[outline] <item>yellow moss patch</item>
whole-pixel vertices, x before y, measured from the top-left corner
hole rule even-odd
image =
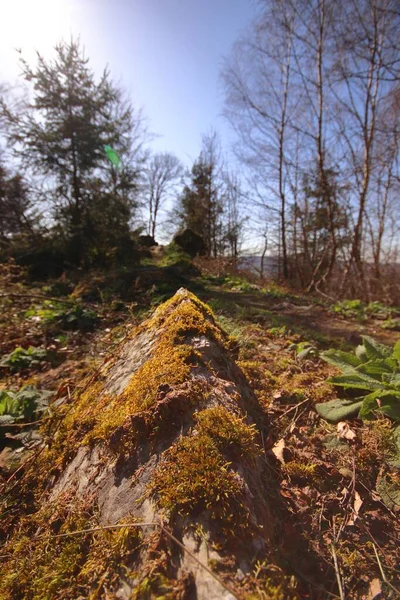
[[[176,295],[157,309],[153,317],[133,331],[132,337],[145,330],[155,330],[159,332],[157,344],[150,359],[144,363],[132,377],[126,389],[117,397],[112,397],[102,394],[103,383],[97,383],[92,386],[81,396],[72,415],[68,419],[67,427],[71,430],[76,429],[83,432],[83,444],[90,443],[99,439],[107,439],[116,428],[122,425],[127,417],[152,407],[156,403],[160,385],[177,386],[189,379],[192,365],[199,358],[192,346],[186,343],[186,337],[194,335],[204,335],[222,344],[228,343],[227,339],[215,323],[212,311],[192,294],[185,291],[184,295]]]
[[[240,480],[229,468],[229,464],[224,459],[213,440],[205,433],[181,438],[171,449],[166,452],[164,459],[159,465],[156,470],[149,488],[149,493],[157,493],[159,506],[171,511],[175,510],[184,515],[197,514],[204,510],[208,510],[212,520],[219,523],[225,533],[239,537],[248,525],[248,512],[243,502],[243,492]]]
[[[322,369],[320,370],[316,369],[310,373],[296,373],[286,372],[277,378],[277,382],[275,387],[276,391],[281,391],[282,397],[288,400],[300,401],[306,398],[310,398],[315,402],[321,402],[336,397],[336,393],[332,385],[326,383],[326,370]]]
[[[178,307],[180,312],[184,304],[194,305],[194,308],[200,313],[202,321],[204,319],[204,315],[209,318],[212,324],[215,324],[214,316],[212,311],[206,304],[201,301],[193,294],[187,291],[185,291],[185,301],[180,293],[174,296],[157,308],[153,316],[146,325],[147,328],[152,327],[158,328],[164,324],[165,320],[168,316],[170,316]]]
[[[255,440],[257,433],[254,425],[248,425],[243,418],[238,417],[230,412],[222,406],[218,406],[208,408],[195,414],[194,417],[198,424],[199,433],[204,433],[213,438],[218,447],[222,450],[228,451],[230,450],[242,456],[246,455],[254,458],[260,455],[261,449]]]
[[[99,439],[107,438],[111,432],[123,423],[127,416],[135,414],[150,407],[155,403],[160,385],[178,385],[184,382],[190,376],[190,360],[194,358],[194,351],[190,346],[182,345],[174,347],[160,345],[153,355],[132,377],[127,387],[120,396],[113,399],[96,417],[97,422],[93,430],[89,432],[85,438],[84,443]]]
[[[119,569],[122,561],[126,561],[133,557],[141,542],[141,529],[133,528],[107,530],[71,535],[76,532],[97,526],[96,519],[81,505],[65,502],[58,505],[48,507],[21,521],[19,531],[3,548],[5,556],[10,556],[2,567],[3,576],[0,580],[0,597],[5,600],[24,598],[32,600],[52,600],[60,598],[92,597],[91,593],[96,589],[96,597],[102,597],[108,588],[117,582]]]
[[[243,360],[236,362],[245,375],[255,393],[260,401],[264,406],[268,404],[271,398],[271,392],[276,379],[274,375],[266,369],[266,365],[258,361]]]
[[[316,472],[317,466],[315,463],[306,464],[294,461],[292,461],[282,465],[282,470],[288,475],[293,478],[302,480],[311,481],[316,478],[317,474]]]

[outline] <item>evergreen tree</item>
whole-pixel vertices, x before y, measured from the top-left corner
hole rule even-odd
[[[180,199],[180,215],[184,225],[203,237],[205,242],[207,255],[215,257],[222,253],[222,246],[223,229],[221,216],[223,211],[222,196],[223,197],[218,150],[218,141],[215,134],[203,138],[203,148],[199,158],[192,167],[190,184],[186,186]]]
[[[107,240],[104,236],[108,231],[112,240],[116,238],[116,232],[126,229],[134,211],[139,171],[143,157],[141,120],[128,103],[124,103],[121,90],[112,84],[107,70],[97,82],[88,65],[88,60],[78,42],[73,40],[68,43],[62,42],[56,46],[55,60],[47,60],[39,55],[36,67],[32,68],[23,60],[23,72],[25,79],[33,84],[33,100],[21,118],[9,118],[9,138],[14,142],[17,154],[21,157],[25,164],[46,177],[46,182],[53,205],[53,217],[66,242],[70,259],[78,263],[87,262],[88,240],[97,238],[101,232],[102,242],[107,246]],[[111,146],[121,158],[121,165],[117,168],[111,164],[103,149],[105,145]],[[115,209],[115,217],[112,222],[102,219],[106,214],[110,215]]]
[[[29,197],[28,188],[21,175],[18,173],[12,176],[8,173],[4,166],[0,162],[0,235],[1,245],[4,250],[17,238],[32,236],[34,232],[35,220],[32,210],[32,204]]]

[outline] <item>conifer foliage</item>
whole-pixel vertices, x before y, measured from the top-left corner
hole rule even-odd
[[[129,223],[136,205],[137,183],[143,157],[141,120],[130,104],[124,101],[122,91],[112,83],[107,69],[97,82],[78,40],[57,44],[54,59],[47,59],[39,55],[35,67],[22,60],[23,76],[32,88],[32,98],[19,115],[7,113],[9,141],[25,167],[44,177],[46,204],[50,205],[58,236],[64,241],[68,260],[78,264],[95,262],[106,259],[118,250],[116,245],[129,243]],[[104,146],[111,146],[121,158],[121,164],[117,168],[108,159]]]

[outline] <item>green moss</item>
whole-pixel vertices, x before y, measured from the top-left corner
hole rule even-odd
[[[175,596],[173,582],[162,574],[152,572],[151,575],[144,577],[134,591],[131,600],[152,600],[156,598],[159,600],[174,600]]]
[[[306,464],[296,461],[292,461],[282,465],[282,470],[288,475],[294,479],[309,481],[311,481],[315,479],[317,475],[316,471],[317,465],[312,463]]]
[[[219,524],[227,535],[239,536],[248,526],[248,512],[243,501],[243,490],[239,478],[229,469],[229,465],[219,451],[216,443],[205,433],[180,438],[178,442],[167,451],[155,472],[149,488],[149,494],[156,494],[159,505],[171,512],[175,511],[183,515],[195,515],[206,509],[209,513],[211,520]]]
[[[183,403],[201,408],[210,393],[208,386],[190,378],[191,370],[201,359],[189,342],[189,337],[203,335],[227,346],[229,341],[216,325],[211,310],[190,294],[188,298],[175,297],[158,309],[152,318],[137,329],[133,335],[147,329],[158,332],[157,342],[150,358],[132,376],[125,390],[118,397],[104,393],[106,370],[100,378],[98,373],[81,386],[71,404],[60,407],[57,417],[63,416],[62,423],[55,419],[56,426],[45,424],[49,445],[35,462],[35,469],[29,472],[10,500],[2,506],[7,512],[7,530],[10,537],[2,552],[6,557],[0,588],[0,598],[26,598],[31,600],[101,596],[113,587],[121,573],[121,566],[132,563],[131,559],[141,543],[140,530],[132,529],[102,531],[62,537],[56,535],[96,526],[95,516],[71,500],[39,510],[50,476],[61,472],[66,462],[80,445],[100,439],[108,442],[114,432],[126,426],[131,444],[137,443],[139,432],[135,428],[135,418],[146,423],[149,441],[165,427],[171,427],[168,417],[152,421],[158,410],[180,410]],[[221,526],[227,536],[239,536],[249,529],[249,515],[245,506],[241,479],[230,469],[223,452],[236,452],[253,458],[258,452],[254,427],[220,407],[200,411],[196,417],[197,434],[192,431],[189,437],[180,439],[164,456],[155,473],[148,492],[156,494],[160,507],[185,514],[191,514],[206,510],[213,521]],[[140,584],[135,598],[174,597],[169,582],[158,568],[153,573],[140,573]],[[175,387],[183,385],[169,403],[159,403],[161,386]],[[116,450],[120,453],[126,451],[122,442]],[[22,499],[27,505],[22,510]]]
[[[199,432],[203,433],[213,438],[218,447],[223,451],[230,451],[235,455],[253,457],[259,456],[261,452],[259,445],[255,441],[257,433],[254,425],[250,425],[246,424],[244,418],[240,418],[221,406],[217,406],[208,408],[195,414],[194,417],[198,425]]]
[[[192,294],[187,291],[184,296],[177,294],[157,309],[152,317],[133,331],[131,338],[147,330],[159,332],[159,336],[151,357],[133,375],[125,390],[118,396],[111,397],[101,392],[104,386],[103,382],[94,382],[80,397],[72,414],[68,417],[67,426],[70,431],[79,431],[81,443],[92,443],[97,440],[108,439],[113,432],[124,423],[128,417],[152,408],[158,399],[160,386],[177,386],[189,380],[192,366],[199,362],[199,356],[188,342],[188,337],[203,335],[225,346],[229,346],[229,340],[216,325],[212,311]],[[112,368],[112,362],[108,368]]]
[[[265,364],[259,361],[249,360],[237,361],[237,364],[244,373],[252,388],[263,406],[267,405],[271,397],[272,389],[276,381],[276,377],[271,372],[267,370]]]
[[[2,567],[3,575],[0,581],[0,598],[8,599],[22,598],[32,600],[50,600],[66,598],[89,597],[95,586],[99,597],[118,580],[118,570],[122,561],[130,561],[139,547],[141,539],[141,530],[136,528],[124,528],[113,530],[102,530],[74,535],[67,535],[97,526],[96,518],[83,506],[66,499],[56,506],[51,505],[20,521],[19,532],[3,546],[4,554],[8,559]]]
[[[196,357],[191,346],[182,345],[174,347],[168,345],[164,346],[160,345],[152,356],[132,377],[128,385],[121,395],[115,398],[108,404],[97,418],[97,422],[93,430],[89,432],[84,441],[88,442],[97,439],[105,439],[119,426],[123,424],[127,416],[136,414],[151,407],[156,401],[160,385],[178,385],[182,383],[190,376],[190,361]]]

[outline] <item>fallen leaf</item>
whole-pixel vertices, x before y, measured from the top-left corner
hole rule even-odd
[[[285,464],[285,460],[283,455],[285,447],[285,440],[282,438],[273,446],[272,451],[278,460],[283,464]]]
[[[379,579],[377,578],[372,579],[369,584],[369,589],[367,595],[365,596],[365,600],[373,600],[377,596],[382,593],[381,583]]]
[[[355,491],[355,495],[353,509],[353,516],[349,519],[348,524],[349,525],[354,525],[354,524],[358,517],[359,511],[363,503],[363,501],[357,491]]]
[[[337,424],[337,437],[340,439],[354,440],[356,436],[355,432],[351,429],[347,423],[343,421],[342,421]]]

